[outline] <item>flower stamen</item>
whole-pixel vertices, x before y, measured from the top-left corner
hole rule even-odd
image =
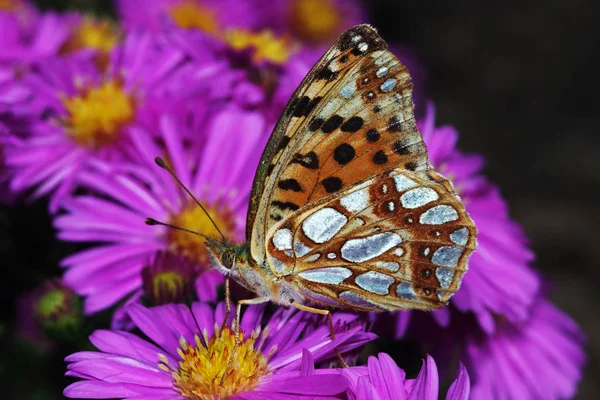
[[[299,46],[297,43],[293,43],[288,37],[278,37],[271,31],[266,29],[259,32],[253,32],[241,29],[232,29],[224,32],[224,40],[230,45],[232,49],[240,51],[248,50],[252,50],[252,60],[258,63],[263,62],[270,62],[276,64],[283,64],[289,60],[290,56],[298,50]]]
[[[123,127],[134,119],[135,113],[135,102],[132,96],[126,92],[119,80],[110,80],[97,87],[83,87],[77,95],[70,97],[63,96],[61,100],[68,114],[62,120],[68,135],[78,144],[96,149],[112,144],[120,138]]]
[[[159,354],[159,367],[163,370],[171,372],[176,390],[186,399],[203,400],[225,399],[237,393],[252,390],[257,386],[261,378],[270,374],[268,363],[269,355],[265,356],[255,344],[260,332],[256,331],[245,340],[242,332],[233,361],[233,367],[226,370],[230,355],[235,345],[234,333],[227,327],[222,330],[216,330],[214,335],[208,341],[206,331],[204,330],[202,339],[196,335],[193,344],[189,344],[181,337],[178,353],[181,359],[176,366],[171,365],[166,357]]]
[[[218,22],[214,12],[207,8],[202,6],[196,2],[191,0],[186,0],[172,6],[168,11],[168,13],[176,24],[180,27],[186,29],[197,29],[212,35],[218,34]]]

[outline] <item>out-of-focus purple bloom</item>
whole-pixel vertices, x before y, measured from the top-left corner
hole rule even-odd
[[[377,400],[437,400],[439,389],[438,371],[433,358],[429,356],[424,360],[423,365],[416,379],[407,379],[404,371],[398,367],[393,359],[385,353],[379,353],[378,357],[370,356],[367,366],[353,367],[341,370],[342,374],[350,380],[349,399],[354,400],[370,399]],[[461,363],[457,378],[452,384],[446,396],[446,400],[468,400],[470,391],[470,380],[466,369]]]
[[[343,352],[355,349],[374,338],[373,334],[364,332],[364,326],[338,330],[335,341],[330,339],[328,326],[320,320],[316,329],[306,335],[312,316],[305,313],[280,308],[261,328],[262,306],[250,306],[244,314],[240,325],[243,338],[233,357],[233,367],[225,371],[234,346],[234,338],[230,328],[231,318],[225,329],[220,329],[224,316],[224,305],[220,303],[215,311],[205,303],[195,303],[189,308],[183,305],[166,305],[148,309],[134,304],[127,309],[135,324],[153,343],[127,332],[102,330],[94,332],[90,338],[99,351],[74,353],[65,359],[69,362],[67,375],[84,379],[67,386],[63,395],[72,398],[106,398],[183,399],[187,398],[276,399],[280,398],[299,399],[332,398],[348,389],[348,380],[334,369],[314,369],[314,363],[335,359],[335,348]],[[335,314],[334,321],[340,321]]]
[[[177,116],[165,115],[158,119],[158,132],[153,134],[142,128],[132,129],[129,155],[134,162],[95,163],[95,169],[80,173],[79,183],[89,190],[91,194],[73,197],[64,203],[65,213],[55,219],[59,240],[98,243],[96,247],[75,254],[64,259],[61,264],[68,269],[63,279],[80,294],[86,297],[84,310],[89,314],[108,307],[142,287],[141,270],[157,250],[167,250],[182,255],[199,264],[202,270],[209,265],[203,238],[185,232],[144,225],[145,217],[151,217],[218,238],[219,234],[206,215],[165,171],[161,170],[154,162],[155,156],[162,156],[180,179],[202,203],[228,240],[243,241],[251,182],[267,138],[264,119],[260,113],[242,110],[234,105],[206,117],[201,104],[197,104],[193,113]],[[201,276],[197,289],[214,291],[223,278],[217,271],[211,270]],[[211,294],[198,293],[202,299]]]
[[[120,21],[126,29],[132,29],[141,28],[157,32],[173,26],[190,30],[196,30],[209,35],[217,35],[224,29],[234,27],[244,27],[252,25],[256,16],[256,12],[249,1],[229,0],[214,1],[204,0],[116,0],[115,3]]]
[[[49,59],[38,66],[37,70],[14,83],[15,87],[28,92],[27,111],[31,119],[30,132],[18,145],[5,147],[6,163],[13,171],[11,189],[18,192],[35,187],[33,196],[38,197],[53,192],[50,207],[52,211],[56,211],[61,199],[72,191],[76,184],[78,175],[88,167],[91,162],[98,159],[114,162],[123,159],[126,146],[130,141],[130,131],[133,126],[142,123],[145,117],[144,103],[154,96],[169,96],[169,82],[174,72],[183,60],[183,55],[174,49],[160,48],[153,38],[144,34],[130,34],[122,45],[114,48],[107,69],[99,69],[94,59],[81,58]]]
[[[351,27],[368,21],[367,13],[359,1],[349,0],[250,0],[257,16],[257,28],[269,28],[280,34],[288,34],[306,44],[319,47],[323,50],[330,46],[340,34]]]
[[[430,161],[436,169],[450,179],[464,202],[467,210],[478,228],[478,248],[469,260],[469,270],[464,277],[461,288],[452,298],[450,303],[463,312],[474,312],[483,330],[489,333],[494,332],[496,316],[501,316],[512,322],[524,321],[528,316],[530,308],[539,290],[539,278],[529,265],[534,255],[527,246],[527,241],[520,227],[509,217],[506,204],[501,197],[498,188],[479,173],[484,160],[479,155],[465,155],[456,149],[458,134],[452,126],[435,127],[435,110],[430,106],[424,119],[420,121],[419,126],[428,149]],[[449,323],[449,309],[445,308],[432,314],[443,327]]]
[[[468,367],[473,380],[472,398],[476,400],[481,399],[500,399],[547,400],[569,398],[575,397],[578,382],[582,376],[582,368],[586,358],[583,349],[584,335],[574,321],[544,298],[538,298],[531,308],[529,318],[525,321],[515,324],[504,321],[498,323],[496,331],[490,335],[473,331],[467,333],[465,339],[465,354],[462,356]]]

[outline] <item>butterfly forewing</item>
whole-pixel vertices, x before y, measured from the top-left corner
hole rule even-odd
[[[316,183],[321,165],[319,154],[312,150],[314,143],[307,143],[317,130],[321,133],[327,132],[337,134],[344,122],[335,123],[344,115],[335,115],[344,107],[348,107],[348,99],[338,96],[342,88],[369,54],[383,51],[393,57],[386,49],[385,43],[374,30],[366,25],[360,25],[344,33],[331,48],[311,70],[293,95],[274,131],[263,154],[254,182],[247,222],[247,238],[250,242],[253,257],[260,263],[264,258],[264,241],[267,230],[280,219],[293,212],[308,201],[306,197],[290,200],[289,195],[294,196],[300,192],[307,193],[308,188],[297,191],[298,176],[283,179],[283,175],[300,175],[312,172],[311,177]],[[345,115],[349,116],[363,107],[356,101],[353,110],[345,111]]]
[[[247,233],[253,258],[258,264],[270,269],[274,275],[284,277],[295,289],[313,302],[365,310],[432,309],[442,306],[459,287],[468,257],[475,247],[476,229],[449,181],[430,169],[426,150],[413,115],[412,86],[408,72],[371,27],[360,25],[346,32],[311,70],[290,101],[264,152],[254,184],[249,212]]]

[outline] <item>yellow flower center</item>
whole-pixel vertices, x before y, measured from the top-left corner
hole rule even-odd
[[[63,53],[67,53],[84,49],[90,49],[97,50],[103,53],[108,54],[120,41],[121,37],[118,28],[110,20],[95,19],[91,17],[87,17],[82,20],[72,32],[69,38],[61,49]]]
[[[216,326],[214,336],[209,339],[205,329],[203,335],[203,341],[195,335],[195,343],[190,345],[182,337],[178,353],[181,359],[176,366],[172,366],[164,355],[158,354],[161,361],[159,368],[171,373],[174,380],[174,386],[184,398],[198,400],[224,400],[237,393],[253,390],[258,385],[260,378],[269,374],[268,360],[274,349],[266,356],[255,346],[260,334],[259,330],[253,331],[250,337],[246,339],[240,333],[240,342],[233,356],[232,364],[227,368],[235,343],[234,333],[227,327],[222,331]],[[267,329],[262,334],[262,340],[266,339]]]
[[[168,239],[171,245],[171,249],[176,253],[184,256],[191,260],[197,261],[201,265],[206,265],[208,261],[207,251],[204,244],[205,239],[196,235],[178,230],[173,229],[168,231]],[[174,225],[195,231],[217,239],[221,239],[220,235],[206,213],[199,207],[193,203],[183,209],[179,214],[172,216],[169,222]],[[226,237],[230,237],[235,227],[235,223],[233,213],[226,207],[219,207],[216,203],[210,206],[204,206],[216,224]]]
[[[197,29],[213,35],[218,32],[218,22],[214,12],[192,0],[185,0],[172,6],[168,11],[168,13],[177,25],[185,29]]]
[[[308,42],[315,43],[321,43],[328,42],[334,39],[339,32],[342,21],[342,17],[335,4],[335,0],[294,0],[291,6],[290,14],[291,22],[295,35]]]
[[[97,148],[114,143],[119,138],[123,126],[131,122],[135,116],[135,102],[132,96],[125,91],[121,83],[116,80],[109,80],[97,87],[82,88],[79,94],[71,97],[63,96],[62,101],[68,115],[62,119],[68,134],[77,144],[88,147]]]
[[[169,298],[176,299],[178,294],[186,284],[184,277],[180,274],[176,272],[160,272],[155,275],[152,281],[152,288],[155,299],[161,298],[161,294],[166,290],[170,294]]]
[[[48,292],[43,295],[38,302],[38,312],[44,317],[50,317],[51,315],[56,313],[65,307],[65,302],[66,298],[64,293],[60,289],[56,289]]]
[[[277,64],[282,64],[286,62],[292,54],[298,50],[298,44],[292,42],[289,38],[283,37],[278,37],[272,32],[266,29],[257,33],[239,29],[232,29],[224,33],[224,40],[235,50],[243,50],[250,49],[253,51],[252,55],[254,62],[268,61]]]

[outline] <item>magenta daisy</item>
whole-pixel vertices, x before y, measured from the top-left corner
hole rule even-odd
[[[196,30],[209,35],[218,35],[222,29],[234,26],[248,26],[254,20],[255,12],[248,1],[228,0],[221,1],[197,0],[116,0],[115,3],[121,22],[126,29],[144,28],[153,31],[163,30],[170,26],[176,26],[188,30]]]
[[[22,145],[6,148],[6,164],[15,171],[11,186],[14,192],[34,188],[33,196],[37,197],[53,192],[50,206],[52,211],[56,211],[61,200],[76,185],[77,177],[93,160],[100,159],[114,161],[123,159],[131,128],[144,120],[144,101],[154,96],[168,96],[169,79],[183,59],[181,53],[169,48],[158,49],[157,44],[152,37],[142,34],[130,34],[124,43],[113,51],[107,70],[99,69],[94,59],[71,58],[65,59],[49,59],[15,85],[28,91],[31,98],[28,104],[29,112],[33,119],[29,136],[23,139]]]
[[[206,304],[195,303],[189,308],[183,305],[166,305],[148,309],[138,305],[129,306],[128,312],[137,327],[148,337],[149,341],[128,332],[99,330],[89,338],[99,351],[74,353],[65,359],[69,363],[67,375],[84,379],[68,386],[63,393],[66,397],[75,398],[214,399],[302,399],[329,398],[343,393],[348,387],[347,379],[332,369],[314,369],[314,363],[335,359],[335,348],[345,352],[358,348],[375,337],[364,331],[364,326],[357,326],[345,330],[339,329],[333,342],[329,337],[329,331],[325,324],[319,323],[317,328],[308,333],[312,318],[305,313],[279,309],[264,325],[260,324],[263,306],[248,307],[240,324],[242,339],[233,356],[233,367],[228,369],[227,365],[234,346],[234,337],[229,323],[220,329],[225,315],[222,303],[214,310]],[[349,319],[333,316],[336,322],[351,323]]]
[[[161,156],[170,164],[177,175],[204,206],[221,231],[230,240],[240,240],[244,237],[245,218],[252,179],[267,137],[264,119],[260,113],[244,111],[234,105],[206,116],[206,105],[196,104],[194,113],[178,116],[166,115],[159,118],[156,136],[141,128],[132,129],[130,156],[136,163],[95,163],[95,170],[85,171],[80,174],[78,182],[89,190],[91,194],[74,197],[64,202],[64,214],[54,219],[60,240],[80,242],[95,242],[97,246],[75,254],[63,260],[62,265],[67,268],[64,279],[74,290],[85,297],[85,311],[89,314],[111,306],[124,297],[142,288],[141,271],[157,250],[167,250],[184,256],[205,268],[209,265],[203,238],[184,232],[148,227],[143,221],[149,216],[214,237],[221,237],[208,217],[164,170],[155,165],[154,157]],[[221,282],[222,277],[214,270],[204,274],[201,279],[214,278]]]
[[[491,335],[472,332],[466,335],[465,359],[473,378],[472,399],[534,399],[545,400],[571,398],[575,396],[578,382],[582,379],[582,367],[586,359],[583,349],[584,335],[573,320],[545,299],[539,297],[531,308],[529,319],[518,324],[512,324],[507,321],[499,322],[495,333]]]
[[[404,371],[398,367],[393,359],[385,353],[379,353],[377,357],[373,356],[369,357],[367,366],[353,367],[341,370],[342,374],[350,380],[349,399],[354,400],[370,399],[377,400],[397,400],[401,399],[416,400],[438,400],[439,386],[438,370],[433,359],[430,355],[423,361],[423,365],[416,379],[407,379]],[[466,368],[461,364],[459,368],[458,376],[449,389],[445,398],[449,400],[468,400],[470,392],[470,381]]]
[[[430,160],[437,170],[452,180],[478,230],[478,248],[469,260],[469,270],[464,279],[461,288],[451,299],[451,304],[463,312],[474,312],[482,328],[487,332],[494,332],[496,316],[502,316],[512,322],[525,321],[538,291],[540,283],[538,277],[529,264],[533,257],[521,228],[509,217],[507,207],[501,196],[497,187],[479,174],[484,160],[478,155],[464,155],[455,148],[458,136],[455,129],[450,126],[435,127],[435,110],[430,106],[424,119],[419,125],[430,156]],[[441,325],[447,325],[449,320],[449,309],[445,308],[433,313]]]

